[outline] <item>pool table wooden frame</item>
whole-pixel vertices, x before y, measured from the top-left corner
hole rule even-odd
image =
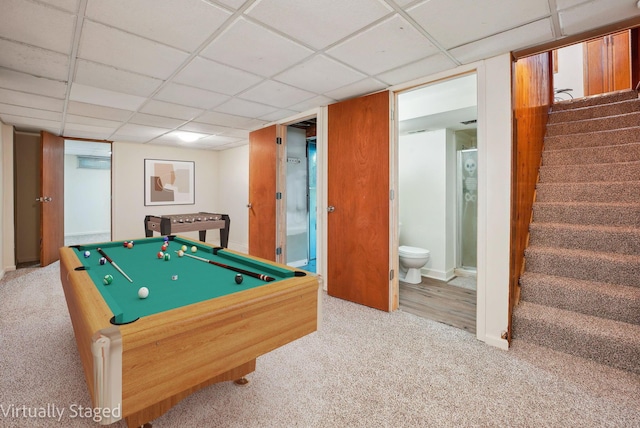
[[[96,286],[85,271],[73,269],[83,265],[71,248],[63,247],[60,251],[60,275],[86,380],[94,407],[117,409],[120,405],[121,417],[105,418],[100,422],[105,425],[124,418],[129,426],[140,426],[162,415],[184,398],[202,388],[214,383],[239,379],[254,371],[257,357],[318,329],[320,278],[311,274],[268,283],[262,286],[141,318],[130,324],[114,326],[109,321],[113,315]]]

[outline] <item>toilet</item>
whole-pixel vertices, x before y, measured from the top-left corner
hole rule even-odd
[[[415,284],[419,284],[421,281],[421,274],[420,270],[430,260],[430,251],[422,248],[407,246],[399,246],[399,261],[400,267],[399,280],[406,283]]]
[[[399,280],[406,283],[415,284],[421,283],[421,274],[420,269],[426,265],[430,258],[430,251],[422,248],[407,246],[399,246],[399,263],[400,265]],[[399,223],[399,233],[402,228],[402,223]]]

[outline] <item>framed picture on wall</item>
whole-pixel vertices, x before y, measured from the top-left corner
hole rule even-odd
[[[191,161],[159,160],[157,159],[144,159],[144,174],[145,206],[166,205],[182,205],[195,204],[195,162]]]

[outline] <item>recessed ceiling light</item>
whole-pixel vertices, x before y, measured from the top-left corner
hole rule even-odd
[[[174,132],[175,137],[176,135],[181,141],[188,142],[193,142],[205,136],[204,134],[182,131],[178,131]]]

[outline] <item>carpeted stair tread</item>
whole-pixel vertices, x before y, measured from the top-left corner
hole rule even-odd
[[[583,147],[610,146],[613,144],[619,144],[636,143],[640,142],[640,126],[637,124],[633,126],[616,129],[599,130],[565,135],[545,136],[544,141],[544,150],[559,150],[578,147]]]
[[[536,201],[543,202],[585,202],[640,203],[640,181],[612,181],[580,183],[538,183],[536,190]]]
[[[640,325],[640,287],[623,286],[559,276],[548,275],[530,272],[526,272],[520,279],[521,289],[520,300],[566,310],[571,310],[588,315],[615,320],[628,323]]]
[[[530,226],[530,245],[549,247],[573,249],[640,256],[640,228],[628,227],[610,226],[579,225],[563,223],[549,223],[533,222]]]
[[[548,183],[557,182],[587,182],[610,181],[614,178],[618,181],[636,181],[640,175],[640,160],[636,161],[611,163],[584,164],[552,165],[541,165],[539,172],[539,178],[540,182]]]
[[[572,278],[630,286],[640,287],[640,256],[602,252],[530,245],[525,251],[525,263],[527,272],[541,273],[549,275],[572,277]]]
[[[591,106],[621,102],[634,99],[638,99],[638,92],[630,89],[610,93],[597,95],[566,101],[560,102],[553,104],[552,109],[555,111],[580,108]]]
[[[640,203],[607,203],[585,202],[568,202],[561,201],[557,202],[536,202],[533,206],[533,222],[569,223],[573,224],[596,225],[625,226],[640,227]]]
[[[632,127],[638,126],[640,122],[640,112],[633,112],[614,116],[570,122],[566,122],[555,124],[547,124],[546,136],[551,136],[573,134],[577,134],[600,131],[602,130]]]
[[[559,165],[574,165],[595,164],[618,163],[637,161],[640,160],[640,142],[635,143],[621,144],[613,146],[583,147],[559,150],[547,151],[543,151],[542,165],[546,166]]]
[[[549,114],[548,123],[558,124],[558,123],[592,119],[608,116],[613,116],[640,111],[640,99],[636,98],[635,99],[623,100],[616,103],[610,103],[591,106],[587,106],[571,109],[557,110],[553,109]]]
[[[569,354],[591,359],[608,365],[640,374],[640,326],[632,324],[601,318],[528,302],[522,302],[514,309],[513,320],[513,338],[530,342]]]

